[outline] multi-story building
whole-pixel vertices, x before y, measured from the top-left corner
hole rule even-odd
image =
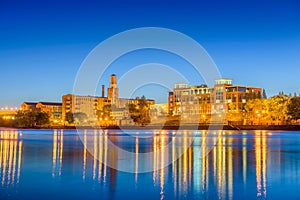
[[[62,98],[62,119],[65,120],[66,120],[66,114],[68,113],[72,113],[73,111],[73,101],[74,95],[70,94],[66,94],[68,95],[63,95]]]
[[[92,118],[96,116],[96,112],[98,108],[98,103],[99,99],[98,97],[90,96],[82,96],[70,94],[69,94],[62,96],[62,119],[65,120],[68,112],[73,113],[83,113],[85,114],[87,118]]]
[[[21,110],[24,111],[32,111],[38,109],[39,109],[43,112],[47,113],[49,116],[50,122],[55,123],[61,123],[62,117],[62,103],[54,102],[23,102],[21,106]]]
[[[206,85],[192,86],[187,85],[189,84],[178,83],[180,84],[175,84],[175,87],[173,91],[169,91],[168,103],[169,113],[171,115],[183,115],[184,118],[188,118],[188,119],[197,121],[198,120],[197,115],[207,115],[211,113],[212,105],[211,107],[212,100],[211,102],[212,94],[212,89],[210,88]]]
[[[56,102],[39,102],[36,104],[36,108],[41,110],[43,112],[47,112],[47,113],[55,115],[55,117],[61,117],[61,115],[62,103]]]
[[[138,104],[140,98],[133,99],[119,98],[119,94],[117,86],[117,78],[115,74],[110,75],[110,86],[107,90],[107,97],[105,97],[105,88],[102,84],[102,93],[101,97],[93,96],[82,96],[71,94],[64,95],[62,98],[62,119],[65,120],[67,112],[74,113],[85,113],[87,117],[87,120],[94,121],[97,116],[97,111],[103,110],[103,107],[108,105],[112,107],[112,111],[111,116],[118,116],[117,119],[121,121],[120,116],[123,116],[123,118],[127,118],[126,111],[123,111],[126,106],[130,104]],[[155,104],[155,101],[150,99],[146,99],[148,106]],[[120,114],[122,110],[123,114]],[[101,117],[98,119],[101,120]]]
[[[232,85],[232,79],[218,79],[213,87],[209,87],[206,85],[194,86],[190,86],[186,83],[182,83],[176,84],[173,90],[169,91],[168,102],[168,109],[169,115],[179,115],[185,118],[189,119],[190,122],[194,121],[197,122],[208,122],[212,116],[221,116],[223,121],[223,116],[226,116],[226,121],[236,121],[241,120],[241,117],[245,111],[245,105],[248,99],[261,98],[262,94],[262,89],[253,87],[246,86]],[[218,117],[213,118],[218,120]]]
[[[150,115],[153,117],[166,117],[168,112],[167,107],[168,109],[168,104],[164,104],[160,103],[162,104],[156,104],[150,105]]]
[[[62,103],[54,102],[39,102],[36,104],[36,108],[40,109],[42,112],[46,112],[50,117],[50,121],[56,123],[61,121],[62,117]]]
[[[21,105],[21,110],[24,111],[31,111],[36,109],[37,102],[23,102]]]

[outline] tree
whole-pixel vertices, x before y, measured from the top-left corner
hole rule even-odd
[[[290,119],[296,120],[296,121],[300,119],[300,97],[296,96],[297,97],[292,97],[289,102],[287,106],[287,114],[292,118]]]
[[[73,114],[73,118],[75,123],[79,123],[80,124],[86,121],[87,120],[87,116],[86,113],[81,112],[77,112]]]
[[[256,121],[265,120],[267,117],[268,112],[267,107],[267,100],[265,99],[251,99],[253,100],[248,100],[245,106],[246,116],[248,120],[252,121]]]
[[[151,121],[150,115],[149,112],[149,106],[145,97],[146,96],[142,96],[138,101],[138,103],[136,104],[130,104],[128,105],[129,109],[129,114],[130,112],[131,117],[135,123],[139,125],[144,126],[148,125]]]
[[[263,89],[262,97],[263,99],[267,99],[267,97],[265,89]]]
[[[280,95],[279,95],[269,98],[267,101],[268,118],[272,120],[279,120],[284,121],[288,120],[289,116],[288,117],[287,110],[288,98],[286,95],[282,94]]]
[[[67,112],[65,117],[65,121],[66,121],[70,124],[74,123],[74,117],[72,112]]]
[[[35,114],[36,121],[35,126],[41,126],[49,124],[50,120],[49,122],[50,115],[49,117],[48,113],[39,111],[38,110]]]
[[[49,120],[50,116],[45,112],[43,112],[39,109],[34,109],[36,110],[26,111],[18,111],[15,117],[16,124],[18,127],[22,127],[31,128],[44,126],[49,124]]]

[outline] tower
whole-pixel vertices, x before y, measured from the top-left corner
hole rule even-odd
[[[112,74],[110,77],[110,87],[108,89],[108,99],[111,100],[111,104],[117,106],[118,106],[118,93],[117,82],[117,78],[115,74]]]
[[[117,84],[117,78],[115,74],[112,74],[110,77],[110,87],[112,88],[116,88]]]

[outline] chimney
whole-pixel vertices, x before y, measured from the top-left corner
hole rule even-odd
[[[103,99],[105,95],[105,87],[106,86],[102,85],[102,95]]]

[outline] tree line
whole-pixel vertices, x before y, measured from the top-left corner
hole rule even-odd
[[[290,124],[295,123],[300,119],[300,97],[296,95],[292,96],[285,95],[284,93],[279,93],[279,94],[268,99],[264,98],[252,99],[247,101],[245,108],[246,116],[243,116],[248,120],[255,120],[260,119],[258,120],[275,121],[280,121],[284,123]]]
[[[50,115],[49,117],[48,113],[44,112],[39,109],[33,109],[35,110],[31,110],[21,111],[23,110],[18,111],[15,117],[14,126],[22,128],[30,128],[45,127],[50,125]]]
[[[235,113],[235,109],[233,105],[228,105],[229,112],[232,120],[241,121],[245,119],[248,121],[257,121],[280,122],[284,124],[296,124],[300,119],[300,96],[294,95],[295,96],[286,95],[282,92],[277,95],[269,98],[258,98],[248,99],[243,109],[244,111],[242,116],[240,113]],[[29,128],[46,127],[50,126],[50,116],[46,112],[42,112],[39,108],[34,110],[24,111],[18,111],[13,122],[13,126],[24,128],[24,127]],[[151,120],[149,113],[149,106],[144,95],[138,102],[137,104],[128,104],[127,108],[129,112],[129,118],[131,118],[135,124],[142,126],[149,124]],[[112,105],[106,105],[100,110],[96,111],[96,116],[100,119],[110,122],[115,120],[111,114],[115,107]],[[87,115],[84,113],[74,113],[68,112],[63,120],[69,124],[73,124],[75,122],[81,123],[87,120]]]

